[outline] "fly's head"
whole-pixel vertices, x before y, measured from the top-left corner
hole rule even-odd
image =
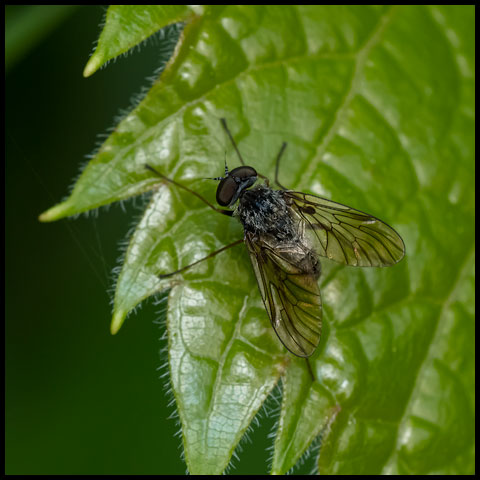
[[[240,166],[229,172],[226,166],[225,177],[220,177],[216,179],[221,181],[220,182],[217,188],[216,196],[216,200],[219,205],[225,207],[234,205],[235,203],[246,189],[250,188],[257,181],[257,172],[253,167],[247,166]]]

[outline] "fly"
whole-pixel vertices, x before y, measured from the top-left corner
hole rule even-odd
[[[321,271],[319,257],[324,257],[346,265],[366,267],[381,267],[394,265],[405,256],[405,248],[403,240],[395,230],[380,219],[352,208],[315,195],[289,190],[278,182],[279,163],[287,144],[283,143],[276,159],[275,183],[280,189],[272,189],[267,178],[245,163],[225,120],[221,118],[221,123],[230,139],[242,165],[230,171],[225,163],[225,176],[212,179],[219,181],[216,193],[216,200],[221,209],[213,205],[197,193],[165,176],[149,165],[145,167],[167,181],[195,195],[217,212],[237,218],[244,227],[244,237],[179,270],[158,277],[165,278],[181,272],[238,244],[246,243],[261,295],[272,326],[278,337],[287,350],[299,357],[310,357],[320,342],[322,319],[322,303],[318,281]],[[258,177],[264,179],[264,183],[255,185]]]

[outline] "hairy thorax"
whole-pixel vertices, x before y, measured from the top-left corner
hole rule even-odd
[[[296,229],[288,206],[281,190],[274,190],[264,185],[259,185],[243,192],[239,200],[239,203],[234,213],[239,219],[243,225],[245,231],[257,235],[268,234],[280,241],[294,241],[297,237]]]

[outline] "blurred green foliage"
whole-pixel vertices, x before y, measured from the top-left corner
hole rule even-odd
[[[5,5],[5,67],[8,72],[15,64],[19,62],[60,24],[65,21],[68,16],[73,14],[77,6],[67,5],[53,5],[48,8],[41,5]]]

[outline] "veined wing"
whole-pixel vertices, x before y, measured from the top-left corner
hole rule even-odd
[[[404,257],[405,247],[403,240],[397,232],[387,224],[373,216],[341,204],[313,195],[288,190],[284,192],[287,202],[298,217],[299,225],[299,234],[307,236],[306,243],[311,245],[319,255],[324,256],[332,260],[352,266],[373,266],[377,267],[394,265]]]
[[[277,335],[285,347],[292,353],[301,357],[308,357],[313,354],[320,340],[322,315],[320,290],[317,282],[320,272],[320,265],[314,252],[306,251],[300,246],[295,244],[275,244],[275,241],[262,236],[258,239],[247,233],[245,240],[247,246],[263,300],[272,325]]]

